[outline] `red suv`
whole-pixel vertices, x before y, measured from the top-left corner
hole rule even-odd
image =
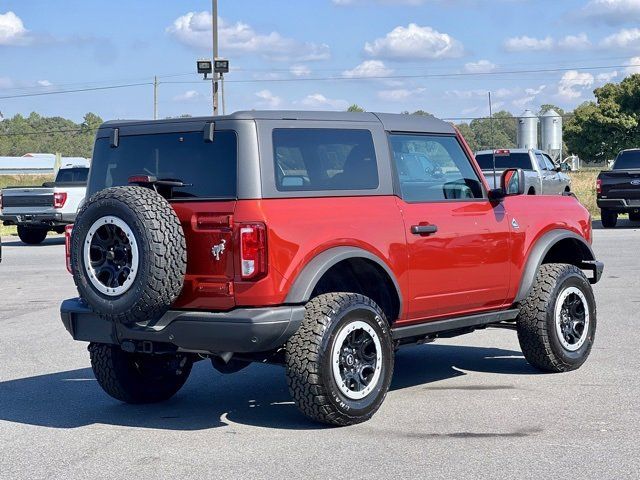
[[[107,122],[98,131],[88,185],[88,198],[68,236],[67,260],[81,297],[67,300],[61,306],[62,321],[75,340],[87,341],[95,377],[107,394],[128,403],[165,401],[183,386],[194,362],[208,357],[216,369],[229,374],[257,361],[284,364],[291,393],[298,407],[312,419],[343,426],[368,420],[382,404],[392,377],[396,348],[462,334],[497,323],[514,324],[526,359],[542,371],[561,372],[578,368],[590,354],[596,329],[596,305],[590,283],[599,281],[603,267],[591,251],[591,217],[573,196],[523,196],[523,171],[505,170],[499,188],[490,190],[465,141],[451,125],[432,117],[367,113],[263,112],[251,111],[221,117],[156,121]]]

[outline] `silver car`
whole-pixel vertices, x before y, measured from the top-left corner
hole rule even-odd
[[[525,171],[525,191],[531,195],[544,195],[563,194],[571,191],[571,179],[563,170],[561,166],[555,164],[546,152],[534,149],[500,149],[480,151],[476,153],[476,158],[489,184],[494,189],[499,182],[500,176],[505,169],[512,168],[519,168]],[[495,162],[496,177],[494,178],[493,171],[494,154]]]

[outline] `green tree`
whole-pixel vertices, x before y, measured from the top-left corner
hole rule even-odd
[[[586,102],[575,109],[573,117],[566,122],[564,132],[567,145],[570,151],[577,154],[585,160],[601,162],[615,157],[620,150],[640,145],[640,73],[626,78],[619,84],[610,83],[594,90],[596,102]]]
[[[365,112],[365,109],[362,107],[356,104],[353,104],[347,108],[347,111],[350,112]]]
[[[499,111],[494,114],[492,119],[486,118],[474,119],[468,124],[462,123],[457,126],[471,147],[474,151],[487,149],[500,148],[515,148],[517,141],[517,119],[510,113],[506,111]]]

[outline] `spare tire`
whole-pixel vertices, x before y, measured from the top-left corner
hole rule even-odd
[[[124,323],[130,323],[159,318],[166,312],[179,296],[183,287],[187,258],[184,232],[175,212],[167,200],[149,188],[133,186],[107,188],[93,195],[83,206],[78,215],[72,232],[71,247],[71,263],[74,280],[80,295],[94,312],[107,319]]]

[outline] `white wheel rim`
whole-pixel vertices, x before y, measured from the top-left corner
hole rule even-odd
[[[560,293],[557,299],[555,309],[555,328],[557,337],[564,348],[569,351],[574,352],[581,348],[588,338],[589,332],[590,318],[589,305],[583,292],[576,287],[568,287]],[[583,315],[579,314],[583,311]]]
[[[113,216],[104,216],[95,221],[92,225],[84,239],[83,250],[84,267],[90,282],[99,292],[109,296],[118,296],[128,291],[137,275],[139,260],[139,255],[135,237],[130,227],[120,218]],[[113,243],[108,239],[109,235],[113,235]]]
[[[382,367],[382,347],[379,337],[372,326],[362,321],[354,321],[343,326],[339,332],[334,342],[331,353],[332,367],[334,380],[341,392],[348,398],[352,400],[358,400],[365,397],[374,390],[380,379]],[[346,339],[353,333],[366,340],[366,361],[361,361],[364,357],[351,350],[352,343]],[[360,380],[353,384],[356,377]],[[349,352],[345,351],[345,347]]]

